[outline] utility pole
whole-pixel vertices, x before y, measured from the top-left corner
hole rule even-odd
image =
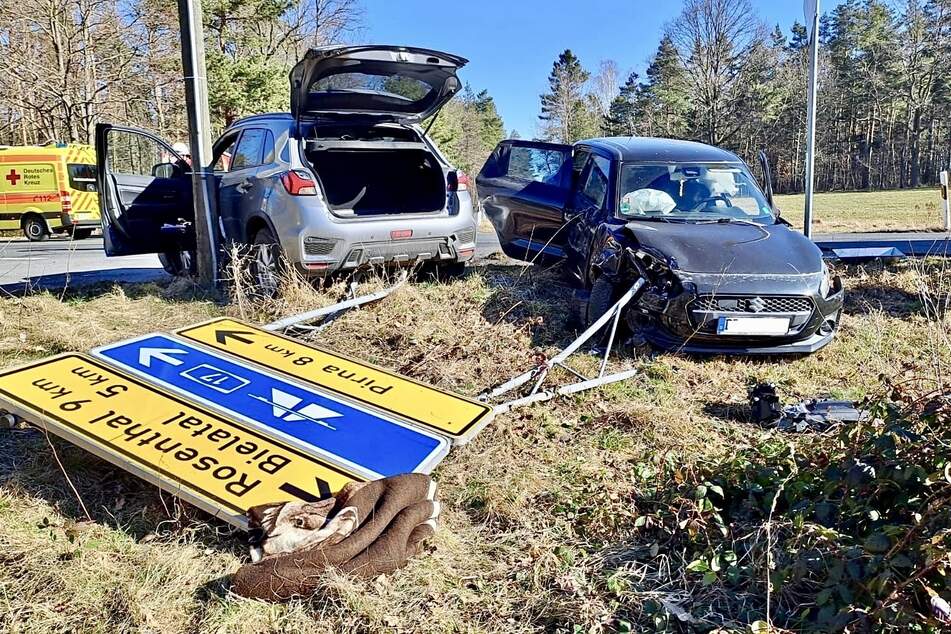
[[[807,120],[807,153],[805,171],[805,190],[804,233],[807,238],[812,238],[812,229],[815,171],[816,117],[818,72],[819,38],[819,0],[804,0],[804,9],[806,23],[811,32],[808,89]]]
[[[215,288],[218,272],[218,233],[217,229],[218,219],[214,174],[206,171],[211,163],[212,154],[203,32],[201,0],[178,0],[182,55],[192,168],[192,184],[198,272],[200,283],[207,288]]]

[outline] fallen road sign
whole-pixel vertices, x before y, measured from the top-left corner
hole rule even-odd
[[[252,506],[283,501],[314,501],[331,496],[349,482],[364,478],[297,450],[244,425],[231,422],[83,355],[67,354],[0,373],[0,406],[33,424],[63,438],[240,528],[246,528],[245,512]]]
[[[230,319],[224,318],[176,331],[177,335],[279,371],[298,379],[385,412],[390,413],[448,436],[457,444],[464,444],[479,432],[492,418],[492,408],[477,401],[443,391],[370,364],[310,345]]]
[[[156,383],[185,398],[193,399],[230,418],[235,418],[277,437],[303,451],[312,453],[367,478],[381,478],[412,472],[429,473],[448,452],[449,444],[444,437],[419,429],[390,416],[385,416],[316,389],[298,383],[215,350],[210,350],[161,334],[152,334],[92,350],[92,354],[108,363],[117,365],[148,381]]]

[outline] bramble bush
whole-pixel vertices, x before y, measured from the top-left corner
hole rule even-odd
[[[740,447],[729,459],[688,478],[674,477],[681,482],[668,496],[659,496],[636,522],[640,530],[668,543],[679,541],[688,554],[684,569],[689,581],[737,595],[757,597],[755,612],[761,615],[753,630],[769,631],[763,615],[772,626],[805,631],[927,632],[940,630],[951,618],[951,581],[951,513],[951,386],[909,379],[902,383],[890,383],[881,397],[864,404],[870,415],[861,423],[842,426],[825,435],[789,437],[771,433],[754,446]]]

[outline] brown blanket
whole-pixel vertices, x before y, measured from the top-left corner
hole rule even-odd
[[[323,573],[330,567],[363,577],[372,577],[391,572],[405,565],[417,552],[422,541],[434,533],[439,506],[434,497],[435,487],[430,477],[422,474],[408,474],[371,482],[334,500],[334,509],[328,514],[328,524],[339,511],[356,509],[357,526],[353,532],[336,543],[332,539],[299,551],[270,556],[257,563],[248,564],[240,568],[232,579],[232,590],[240,596],[276,601],[312,595],[319,586]],[[249,517],[261,515],[260,508],[249,510]]]

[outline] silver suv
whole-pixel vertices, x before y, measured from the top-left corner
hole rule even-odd
[[[316,277],[372,265],[434,264],[447,271],[458,272],[475,253],[476,229],[468,176],[451,166],[418,124],[435,114],[462,86],[455,72],[468,62],[454,55],[424,49],[386,46],[336,46],[311,49],[290,73],[291,113],[260,114],[235,122],[214,144],[212,165],[217,183],[220,230],[225,244],[254,245],[254,274],[263,291],[273,290],[282,260]],[[167,270],[175,275],[189,269],[195,244],[191,198],[190,157],[174,150],[172,144],[142,130],[103,124],[97,126],[97,162],[105,248],[108,256],[158,253]]]

